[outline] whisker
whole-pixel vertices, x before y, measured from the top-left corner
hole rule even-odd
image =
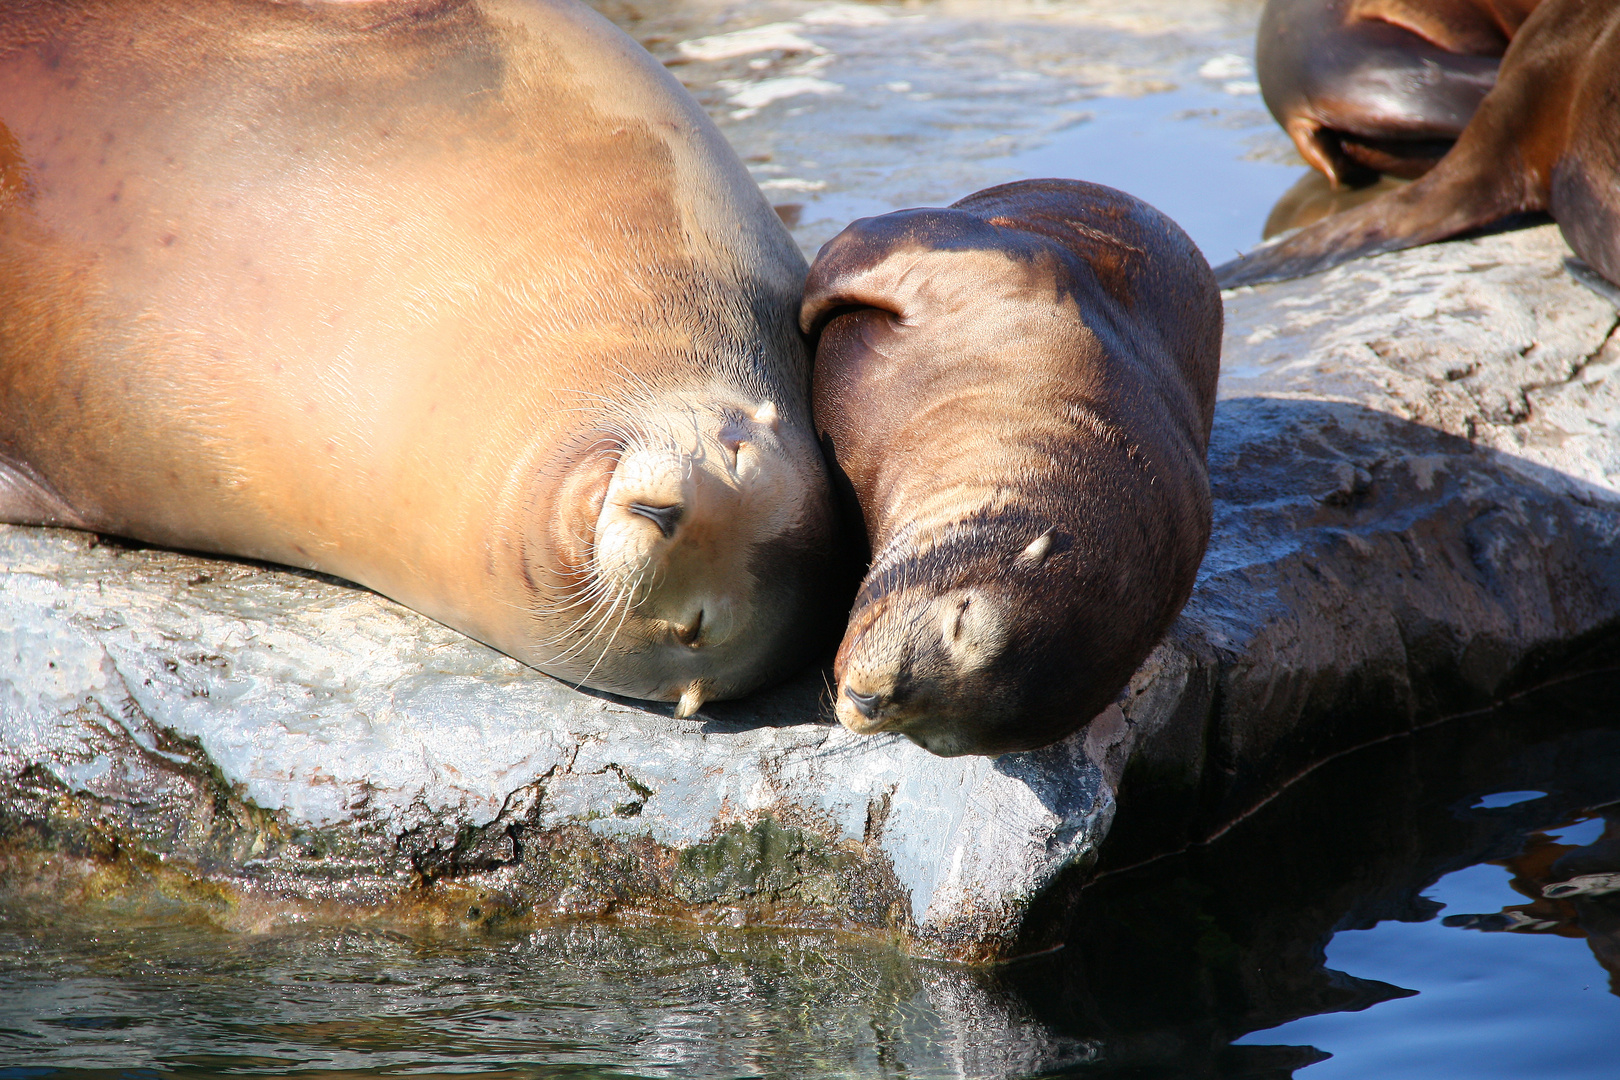
[[[633,607],[632,602],[627,602],[619,620],[597,660],[581,681],[580,686],[590,679],[611,649],[616,639]],[[631,587],[632,595],[636,586],[634,583]]]

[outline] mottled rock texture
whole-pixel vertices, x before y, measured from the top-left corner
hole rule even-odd
[[[64,531],[0,527],[0,892],[14,901],[180,913],[246,928],[295,917],[482,923],[581,916],[814,925],[898,935],[922,952],[979,960],[1039,949],[1062,938],[1074,890],[1098,868],[1124,865],[1213,835],[1334,754],[1620,659],[1620,358],[1614,303],[1579,278],[1555,229],[1546,226],[1353,263],[1320,277],[1228,294],[1228,338],[1211,461],[1216,507],[1214,538],[1193,601],[1117,707],[1064,744],[998,759],[938,759],[894,737],[858,738],[827,722],[821,671],[745,702],[712,705],[695,721],[675,721],[665,709],[574,691],[362,589],[302,572],[134,547]]]

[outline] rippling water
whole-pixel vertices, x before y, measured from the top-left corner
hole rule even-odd
[[[255,937],[180,925],[85,924],[50,911],[0,911],[0,1078],[221,1076],[782,1077],[1339,1077],[1591,1078],[1620,1076],[1620,893],[1552,902],[1538,893],[1553,857],[1619,832],[1620,764],[1620,680],[1610,674],[1347,757],[1322,770],[1214,844],[1103,878],[1084,893],[1065,949],[988,971],[914,960],[885,945],[822,934],[571,924],[519,936],[408,937],[375,927],[316,926]],[[600,0],[596,5],[673,66],[737,147],[809,255],[854,216],[950,201],[990,184],[1027,176],[1066,175],[1125,187],[1177,218],[1215,262],[1258,241],[1268,209],[1304,170],[1260,104],[1249,63],[1260,0],[941,0],[935,3],[819,4],[784,0]]]

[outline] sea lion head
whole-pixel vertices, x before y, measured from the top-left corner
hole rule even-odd
[[[713,387],[702,393],[667,392],[612,407],[574,438],[546,484],[548,509],[532,515],[524,570],[536,593],[534,666],[570,681],[635,697],[678,701],[677,716],[689,716],[707,699],[739,696],[809,660],[829,616],[824,579],[833,548],[831,508],[824,467],[814,443],[783,417],[787,404]]]
[[[834,712],[842,725],[858,733],[895,732],[938,755],[991,754],[1034,748],[1059,738],[1092,714],[1077,712],[1075,700],[1100,673],[1093,665],[1113,650],[1113,643],[1081,652],[1063,646],[1090,644],[1086,627],[1073,625],[1075,608],[1063,595],[1082,585],[1070,579],[1074,538],[1051,528],[1019,542],[1035,526],[1024,513],[1010,513],[957,526],[939,543],[917,552],[902,541],[899,561],[875,570],[863,587],[835,662],[838,694]]]

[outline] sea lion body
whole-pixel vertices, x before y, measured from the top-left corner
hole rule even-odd
[[[738,694],[808,657],[805,635],[830,538],[830,500],[808,418],[808,359],[794,323],[804,264],[778,219],[703,112],[653,59],[607,22],[572,0],[383,0],[367,3],[282,3],[271,0],[138,0],[102,5],[41,0],[0,13],[0,465],[0,520],[95,529],[160,544],[305,566],[362,583],[548,672],[603,689],[660,700]]]
[[[1411,179],[1430,169],[1451,146],[1495,82],[1500,56],[1539,0],[1267,0],[1257,37],[1257,70],[1264,100],[1308,164],[1324,173],[1336,187],[1366,185],[1382,173]]]
[[[937,754],[994,753],[1037,747],[1062,737],[1109,705],[1189,596],[1209,536],[1211,507],[1205,461],[1218,371],[1223,312],[1208,265],[1185,234],[1156,210],[1116,190],[1074,181],[1045,180],[993,187],[944,209],[908,210],[856,222],[821,249],[808,279],[801,325],[818,335],[814,387],[816,427],[860,508],[873,557],[835,662],[838,718],[854,731],[899,731]]]
[[[1574,252],[1611,281],[1620,282],[1620,37],[1620,5],[1579,0],[1542,0],[1515,34],[1503,58],[1498,79],[1448,153],[1420,179],[1216,269],[1222,287],[1307,275],[1360,256],[1412,247],[1451,237],[1518,213],[1550,211]]]

